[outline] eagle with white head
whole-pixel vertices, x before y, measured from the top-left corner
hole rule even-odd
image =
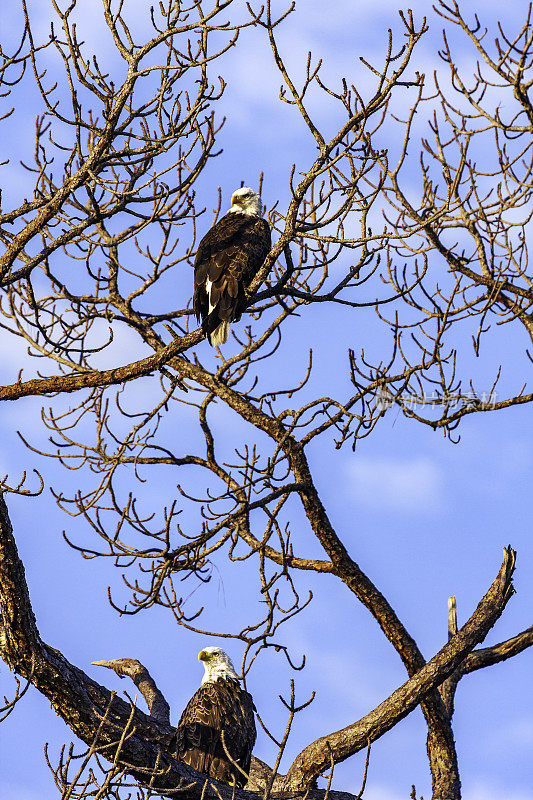
[[[230,210],[207,232],[200,242],[194,265],[194,286],[193,307],[197,320],[202,322],[202,329],[213,347],[227,342],[231,322],[239,320],[247,304],[246,290],[262,265],[271,248],[271,232],[267,221],[261,217],[261,196],[248,187],[241,187],[232,194]]]
[[[176,733],[176,758],[190,765],[200,773],[239,787],[244,787],[249,772],[252,750],[256,736],[253,701],[251,695],[242,688],[230,658],[221,648],[210,646],[200,651],[198,658],[204,665],[204,675],[199,688],[188,703],[180,718]]]

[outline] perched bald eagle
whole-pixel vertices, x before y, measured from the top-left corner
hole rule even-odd
[[[230,322],[239,320],[246,306],[245,291],[260,268],[271,248],[271,234],[268,222],[261,217],[261,197],[249,187],[242,187],[232,194],[230,211],[212,227],[200,242],[195,260],[193,308],[198,321],[202,320],[202,329],[213,347],[227,342]]]
[[[203,662],[205,671],[200,687],[190,700],[181,716],[176,733],[176,758],[188,764],[201,773],[219,780],[242,787],[246,782],[250,767],[251,755],[256,736],[252,696],[241,688],[231,660],[225,652],[217,647],[206,647],[198,654],[198,659]]]

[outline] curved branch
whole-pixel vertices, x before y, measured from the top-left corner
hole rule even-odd
[[[19,381],[10,385],[0,387],[0,400],[15,400],[21,397],[50,394],[58,392],[63,393],[69,393],[88,388],[109,386],[132,380],[149,374],[171,361],[175,355],[183,352],[203,339],[205,335],[198,329],[173,341],[154,354],[122,366],[105,370],[89,370],[79,373],[53,376],[45,378],[35,378],[25,382]]]
[[[170,707],[164,696],[157,686],[154,680],[147,669],[141,662],[136,659],[128,658],[121,658],[108,661],[102,660],[92,662],[93,665],[103,666],[113,670],[120,678],[127,676],[131,678],[143,696],[148,706],[150,712],[150,716],[155,720],[165,725],[170,725]]]
[[[93,742],[95,731],[100,730],[100,747],[105,747],[105,757],[112,756],[117,744],[117,730],[123,730],[131,718],[131,707],[66,660],[62,654],[45,644],[40,638],[31,606],[22,563],[18,555],[5,502],[0,495],[0,603],[2,619],[1,655],[8,665],[23,676],[30,677],[34,685],[49,698],[53,707],[79,738],[89,744]],[[319,773],[330,764],[332,755],[335,762],[342,761],[382,735],[413,710],[428,692],[443,681],[486,634],[501,614],[513,591],[512,582],[515,554],[509,546],[504,552],[504,561],[496,579],[470,619],[435,657],[377,708],[358,722],[311,744],[296,758],[286,777],[279,781],[280,789],[291,792],[305,790]],[[158,784],[162,791],[180,786],[185,779],[189,785],[185,791],[187,800],[199,800],[205,780],[187,766],[176,761],[168,752],[174,729],[166,723],[134,709],[134,731],[122,741],[121,761],[127,764],[127,771],[140,781],[146,781],[146,770],[158,767]],[[139,689],[142,682],[142,665],[132,660],[105,663],[116,671],[139,676]],[[206,797],[229,797],[230,788],[215,782],[206,791]],[[254,796],[243,791],[243,800]]]
[[[117,744],[117,731],[125,728],[131,715],[131,706],[95,681],[71,663],[58,651],[48,645],[40,638],[30,600],[23,564],[19,558],[5,501],[0,493],[0,601],[1,619],[0,654],[9,667],[22,676],[30,679],[37,689],[49,699],[52,706],[81,740],[90,745],[100,726],[100,748],[105,746],[104,755],[112,758]],[[122,758],[129,766],[128,771],[140,780],[146,780],[146,769],[156,766],[167,770],[162,779],[164,788],[176,786],[182,778],[194,783],[197,774],[162,751],[162,745],[171,739],[174,729],[135,709],[134,720],[135,729],[122,744]],[[106,724],[100,725],[106,714]]]
[[[143,785],[149,784],[153,792],[172,798],[176,798],[176,788],[182,800],[257,800],[256,791],[263,791],[273,771],[259,759],[252,758],[250,788],[255,791],[240,790],[206,777],[171,756],[175,728],[153,715],[148,716],[93,680],[40,638],[31,604],[23,565],[18,555],[6,504],[0,492],[0,655],[10,668],[30,680],[37,689],[49,699],[53,708],[79,738],[109,760],[117,759],[118,764]],[[135,659],[120,659],[104,663],[118,673],[131,674],[137,671]],[[346,792],[328,791],[328,800],[356,800],[354,796]],[[289,800],[296,793],[276,792],[271,794],[272,800]],[[307,794],[310,800],[326,800],[324,790],[316,790]],[[138,672],[140,690],[150,692],[149,685]],[[285,776],[276,776],[274,784],[276,789]]]
[[[340,578],[370,612],[400,656],[409,676],[413,677],[425,665],[425,660],[416,643],[385,597],[351,557],[332,525],[314,483],[304,449],[304,445],[296,440],[289,429],[279,419],[270,416],[255,406],[244,396],[228,386],[198,365],[176,357],[174,365],[181,376],[191,378],[220,398],[245,420],[264,432],[274,440],[286,455],[296,483],[303,486],[298,493],[311,528],[333,564],[332,572]],[[428,751],[432,770],[434,795],[438,797],[442,788],[452,782],[455,788],[455,796],[459,796],[460,783],[453,734],[449,715],[442,697],[438,691],[428,691],[421,698],[421,707],[428,725]]]
[[[461,666],[460,670],[463,675],[468,674],[482,668],[499,663],[518,654],[529,647],[533,646],[533,626],[532,626],[513,637],[490,647],[480,649],[470,653]]]
[[[375,709],[357,722],[341,730],[320,738],[303,750],[293,763],[286,777],[287,786],[305,788],[324,770],[331,764],[331,758],[336,763],[344,760],[379,738],[416,707],[427,693],[442,682],[461,662],[465,657],[487,634],[501,614],[514,591],[512,580],[516,555],[510,546],[505,548],[503,562],[498,574],[486,594],[469,620],[458,632],[422,669]]]

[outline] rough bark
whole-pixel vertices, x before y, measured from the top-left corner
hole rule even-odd
[[[103,666],[113,670],[118,676],[122,678],[126,676],[130,677],[141,693],[147,704],[151,718],[164,725],[170,725],[170,706],[157,686],[154,680],[147,669],[141,662],[136,659],[130,658],[122,658],[109,661],[101,660],[92,662],[94,665]]]
[[[174,730],[164,718],[164,699],[143,666],[128,659],[126,667],[118,661],[105,664],[131,675],[159,710],[158,717],[149,716],[131,706],[68,662],[63,655],[41,640],[32,609],[23,566],[18,555],[5,502],[0,498],[0,603],[2,614],[1,653],[6,663],[19,674],[29,679],[50,701],[55,710],[82,741],[92,744],[98,731],[98,747],[107,759],[113,757],[125,728],[130,725],[127,736],[121,739],[120,761],[131,775],[143,784],[154,770],[158,774],[153,784],[162,792],[179,787],[187,800],[197,800],[201,797],[231,797],[231,788],[212,781],[204,788],[205,778],[173,758],[166,749]],[[348,727],[320,738],[305,748],[295,760],[286,776],[278,776],[273,797],[289,797],[307,791],[318,775],[331,764],[332,756],[335,763],[345,759],[381,736],[415,708],[426,695],[450,675],[483,638],[501,614],[513,590],[514,551],[507,547],[499,573],[472,616],[451,640],[416,674],[369,714]],[[254,785],[258,786],[269,767],[258,761],[254,766]],[[253,793],[238,791],[234,796],[244,800],[251,800]],[[316,791],[311,796],[319,798],[325,793]]]
[[[314,483],[302,443],[298,442],[282,424],[258,409],[244,397],[219,381],[212,375],[197,365],[176,358],[180,363],[179,371],[183,376],[187,376],[209,389],[238,413],[241,417],[266,433],[279,444],[287,456],[295,481],[302,485],[299,495],[308,520],[315,535],[330,559],[333,566],[332,572],[337,575],[370,612],[398,653],[411,678],[427,663],[417,645],[385,597],[350,556],[346,548],[334,529]],[[422,702],[421,707],[428,726],[427,749],[432,777],[433,800],[460,800],[460,781],[457,757],[451,722],[441,695],[436,689],[427,693]]]

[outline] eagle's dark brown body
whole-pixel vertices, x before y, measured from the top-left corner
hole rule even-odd
[[[221,324],[239,320],[246,306],[246,298],[245,291],[262,265],[271,247],[271,233],[268,223],[261,216],[236,212],[229,212],[216,223],[201,240],[195,260],[194,290],[193,307],[198,321],[202,320],[202,328],[212,344],[211,335]],[[208,281],[212,282],[210,289],[212,310],[209,310]]]
[[[246,777],[231,760],[235,763],[248,775],[252,751],[256,736],[253,701],[251,695],[242,689],[236,680],[219,678],[215,681],[202,684],[186,706],[178,725],[176,736],[176,758],[188,764],[201,773],[219,780],[242,787],[246,782]]]

